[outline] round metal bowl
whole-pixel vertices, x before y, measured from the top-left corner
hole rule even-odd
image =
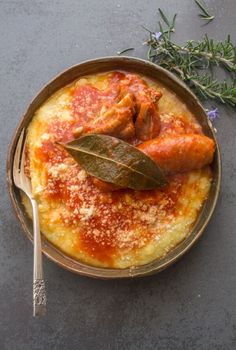
[[[221,175],[221,159],[218,145],[213,128],[209,122],[205,111],[196,96],[178,79],[173,74],[162,68],[147,61],[135,58],[127,57],[106,57],[83,62],[68,69],[59,75],[45,86],[32,101],[19,123],[11,142],[7,160],[7,180],[10,197],[17,216],[28,238],[33,242],[32,227],[32,222],[28,217],[21,202],[20,197],[19,190],[14,186],[12,172],[13,161],[16,144],[22,128],[27,127],[37,109],[54,93],[59,89],[70,83],[76,79],[85,75],[112,70],[124,70],[139,73],[158,81],[176,93],[180,99],[184,102],[193,113],[202,127],[205,134],[214,139],[216,146],[216,150],[214,160],[212,165],[213,175],[213,179],[209,195],[189,236],[174,249],[161,259],[155,260],[145,265],[123,269],[100,268],[87,265],[75,260],[64,254],[49,242],[42,235],[42,245],[43,253],[50,259],[62,267],[76,273],[87,276],[107,279],[118,278],[128,278],[147,275],[159,272],[172,264],[191,248],[195,242],[199,239],[208,223],[216,205],[220,187]]]

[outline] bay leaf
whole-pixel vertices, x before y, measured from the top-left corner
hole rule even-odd
[[[164,186],[167,182],[161,170],[155,162],[141,151],[129,144],[121,140],[111,136],[98,134],[89,134],[62,145],[67,151],[78,163],[85,171],[99,179],[119,186],[123,188],[128,188],[136,190],[148,190]]]

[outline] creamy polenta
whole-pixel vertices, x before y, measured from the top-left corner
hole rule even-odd
[[[167,174],[168,185],[160,189],[145,191],[137,191],[128,189],[104,190],[96,184],[93,177],[84,171],[66,151],[57,145],[55,141],[66,142],[74,139],[77,132],[85,125],[92,125],[95,119],[102,116],[119,101],[121,81],[125,81],[126,75],[138,77],[128,83],[134,86],[134,90],[130,89],[128,93],[136,95],[140,85],[141,97],[148,88],[158,111],[158,137],[178,135],[202,135],[201,128],[185,104],[172,92],[165,87],[144,77],[122,72],[109,72],[81,78],[52,95],[36,112],[28,128],[27,139],[27,153],[26,172],[31,180],[33,194],[38,204],[41,231],[48,241],[70,256],[86,264],[101,267],[124,268],[141,265],[163,257],[188,236],[208,195],[211,184],[211,170],[209,164],[195,170]],[[137,146],[147,139],[145,134],[142,141],[142,129],[138,130],[140,137],[126,134],[127,128],[119,129],[119,135],[124,135],[125,140]],[[23,194],[22,199],[28,213],[31,217],[30,205]],[[142,101],[135,104],[134,115],[141,109]],[[156,99],[155,91],[161,94]]]

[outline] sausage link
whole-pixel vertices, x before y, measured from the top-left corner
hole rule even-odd
[[[158,164],[165,174],[171,174],[181,172],[189,171],[202,168],[202,167],[211,163],[213,159],[215,149],[215,145],[214,141],[205,135],[191,134],[186,134],[184,135],[178,135],[159,138],[145,142],[139,145],[138,148],[151,158]]]

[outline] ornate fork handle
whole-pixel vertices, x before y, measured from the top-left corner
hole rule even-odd
[[[40,316],[45,314],[46,312],[46,296],[45,283],[43,279],[37,279],[33,281],[33,315],[36,316]]]
[[[41,236],[39,222],[38,210],[37,203],[35,199],[31,197],[30,199],[31,201],[33,212],[33,220],[34,242],[34,256],[33,279],[33,316],[40,316],[46,314],[46,296],[45,283],[43,277],[42,259],[41,240]]]

